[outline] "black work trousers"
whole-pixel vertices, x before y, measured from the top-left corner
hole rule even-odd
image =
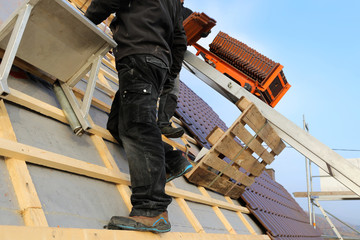
[[[116,140],[123,145],[128,161],[129,165],[132,189],[131,201],[133,206],[130,216],[144,216],[153,217],[158,215],[166,210],[171,201],[171,197],[165,194],[166,175],[165,164],[165,152],[160,130],[157,125],[156,116],[157,101],[168,70],[166,64],[161,60],[151,55],[132,55],[124,58],[117,62],[117,67],[119,79],[119,87],[112,105],[107,127]]]
[[[164,85],[163,90],[160,97],[158,113],[158,126],[161,128],[171,125],[170,120],[174,114],[177,106],[177,100],[179,95],[180,87],[180,83],[179,74],[175,79],[169,78],[168,77]]]

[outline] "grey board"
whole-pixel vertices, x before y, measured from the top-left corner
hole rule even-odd
[[[80,228],[90,228],[101,229],[110,219],[114,215],[128,215],[128,211],[115,185],[110,183],[56,170],[46,168],[30,164],[28,164],[29,171],[32,178],[39,197],[49,225],[51,227]]]
[[[25,76],[25,78],[16,78],[10,75],[8,79],[8,86],[19,91],[32,97],[36,96],[36,99],[40,100],[48,104],[56,107],[60,107],[60,106],[57,101],[51,84],[36,77],[30,74],[26,75],[25,71],[20,70],[16,67],[12,66],[12,72],[23,73]]]
[[[189,232],[194,233],[195,231],[194,229],[187,218],[186,217],[184,213],[179,206],[175,199],[173,199],[171,203],[168,207],[169,220],[171,224],[172,228],[172,232]]]
[[[49,118],[36,113],[32,111],[18,106],[11,103],[6,103],[6,105],[14,131],[16,135],[18,142],[25,144],[48,151],[94,164],[104,166],[104,164],[100,157],[89,136],[85,135],[79,137],[73,134],[69,126]]]
[[[129,170],[128,163],[126,157],[126,155],[124,149],[117,144],[111,142],[105,141],[106,146],[107,146],[109,151],[113,157],[119,168],[121,172],[128,174],[129,174]]]
[[[105,129],[106,129],[106,127],[108,119],[108,114],[105,112],[95,107],[91,106],[89,110],[89,114],[93,122],[97,125]]]
[[[217,216],[213,209],[209,206],[197,203],[191,202],[187,202],[190,208],[200,223],[206,233],[210,233],[227,234],[229,233],[224,226],[220,220]]]
[[[179,188],[193,193],[200,194],[201,194],[200,190],[194,185],[190,183],[183,177],[181,177],[174,179],[173,182],[177,188]]]
[[[96,88],[95,89],[93,97],[99,100],[110,106],[112,102],[112,100],[109,95],[101,90],[102,89]],[[86,81],[82,79],[75,85],[75,87],[85,92],[87,85],[87,81]]]
[[[266,234],[264,230],[258,226],[262,226],[260,225],[262,224],[256,223],[257,221],[253,215],[251,215],[243,214],[246,219],[253,228],[256,233],[261,235],[262,234]]]
[[[24,225],[24,222],[21,216],[19,207],[16,196],[14,191],[6,165],[3,157],[0,157],[0,225]]]

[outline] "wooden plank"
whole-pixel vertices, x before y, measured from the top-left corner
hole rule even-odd
[[[244,115],[241,120],[248,124],[251,129],[256,132],[271,149],[278,155],[285,147],[285,145],[269,124],[267,124],[267,121],[262,115],[256,107],[255,105],[251,105],[251,110],[250,110],[245,114]]]
[[[243,111],[242,112],[246,109],[252,104],[253,104],[253,103],[243,96],[234,104],[241,110],[239,111]]]
[[[230,204],[226,202],[222,201],[216,199],[203,196],[204,195],[197,194],[180,189],[176,188],[177,187],[166,186],[166,193],[174,197],[178,197],[183,198],[187,200],[211,206],[217,206],[221,208],[226,209],[233,211],[239,211],[243,213],[249,214],[250,212],[246,207],[238,206],[234,204]]]
[[[269,164],[274,161],[274,156],[269,153],[264,147],[259,140],[260,139],[254,138],[254,136],[240,123],[238,123],[232,130],[233,133],[238,137],[253,151],[268,164]]]
[[[111,62],[114,67],[116,66],[116,63],[115,58],[109,51],[106,55],[107,59],[108,57],[110,62]]]
[[[243,215],[241,212],[236,212],[237,215],[245,226],[249,232],[253,235],[257,235],[256,231],[254,229]],[[233,200],[229,197],[225,196],[225,198],[229,203],[233,204]]]
[[[219,141],[221,137],[224,133],[224,132],[221,128],[220,129],[217,125],[209,134],[206,138],[207,141],[212,145],[213,145],[218,141]]]
[[[97,150],[106,167],[111,170],[120,171],[113,157],[109,151],[105,143],[101,137],[96,135],[90,135],[90,137],[94,145],[94,146]]]
[[[230,178],[234,179],[237,182],[242,184],[246,186],[249,186],[254,183],[254,178],[248,176],[242,172],[237,169],[233,167],[223,160],[217,157],[216,155],[212,154],[208,154],[204,156],[204,164],[205,164],[219,171],[224,174]]]
[[[29,227],[47,227],[48,225],[44,212],[42,208],[38,208],[30,207],[22,211],[21,213],[24,220],[25,225]]]
[[[117,84],[119,84],[119,82],[118,77],[116,77],[112,74],[110,73],[105,69],[101,67],[99,71],[99,73],[103,74],[103,75],[111,81]]]
[[[195,174],[188,176],[188,180],[198,185],[203,186],[207,188],[217,192],[221,194],[230,196],[231,197],[236,199],[243,193],[243,189],[239,186],[230,181],[228,177],[224,178],[222,176],[218,178],[218,176],[216,173],[209,171],[206,167],[202,166],[198,168],[197,168]],[[216,177],[216,181],[213,182],[213,181]]]
[[[189,221],[190,223],[197,233],[205,233],[204,229],[203,228],[198,220],[186,202],[183,198],[175,198],[176,201],[181,209],[184,213],[186,217]]]
[[[91,138],[93,143],[104,163],[107,168],[114,171],[120,173],[118,174],[122,174],[118,166],[102,138],[96,135],[92,135],[90,136]],[[131,198],[131,191],[128,185],[122,184],[117,184],[116,186],[129,212],[130,213],[132,209],[132,206],[130,198]],[[89,116],[88,119],[93,126],[93,121]]]
[[[0,226],[0,240],[7,240],[21,239],[32,240],[46,239],[59,240],[108,240],[131,239],[146,240],[200,240],[243,240],[271,240],[267,235],[246,235],[220,234],[198,233],[171,232],[162,234],[155,234],[147,232],[126,231],[124,230],[120,231],[97,229],[87,229],[65,228],[52,228],[34,227],[12,226]]]
[[[50,152],[23,144],[8,140],[4,139],[0,139],[0,151],[3,156],[8,157],[15,158],[21,160],[48,167],[73,173],[107,181],[116,183],[129,185],[129,180],[127,176],[106,168],[75,159],[58,154]]]
[[[115,96],[116,91],[112,89],[109,85],[104,83],[103,81],[107,81],[102,79],[104,78],[103,75],[99,74],[98,74],[98,81],[96,81],[96,87],[104,92],[109,96],[112,98]],[[90,75],[86,74],[83,79],[88,82],[89,76]]]
[[[260,176],[263,171],[265,168],[265,164],[262,164],[255,159],[251,154],[250,150],[246,150],[241,153],[237,159],[230,159],[232,160],[241,167],[245,169],[248,172],[255,176]],[[216,137],[208,138],[211,142],[209,143],[213,145],[215,144],[214,140],[217,141],[221,135],[220,133],[224,134],[223,130],[217,127],[216,132],[217,130]]]
[[[103,57],[102,63],[104,64],[111,69],[115,71],[116,71],[116,69],[113,63],[110,61],[104,58]]]
[[[186,201],[182,198],[175,198],[176,201],[190,223],[194,229],[197,233],[205,233],[204,229],[203,228],[198,220],[188,205]],[[173,181],[167,183],[168,186],[175,187],[175,185]]]
[[[234,140],[234,135],[230,134],[226,134],[215,144],[214,148],[215,150],[221,153],[230,159],[233,160],[237,158],[238,154],[241,150],[243,148],[239,143]]]
[[[39,100],[21,92],[14,89],[10,88],[11,93],[4,99],[15,103],[35,111],[64,123],[69,124],[62,110],[58,108],[46,103]],[[109,132],[105,129],[97,125],[93,125],[89,132],[95,134],[104,138],[112,142],[116,143],[116,141]]]
[[[218,151],[222,153],[232,149],[238,147],[239,144],[234,141],[230,136],[231,136],[231,132],[230,132],[233,125],[236,124],[237,121],[235,121],[231,127],[225,132],[212,147],[213,149],[217,149],[217,151]],[[195,166],[186,176],[190,176],[191,174],[197,170],[197,168],[201,167],[201,160],[200,163]],[[231,159],[233,159],[236,155],[236,153],[233,157],[233,158],[230,156],[226,156],[229,157]],[[223,141],[227,142],[224,145],[223,143],[222,145]],[[231,144],[231,146],[226,146],[229,144]],[[249,110],[245,110],[244,112],[248,111]],[[220,148],[220,150],[219,150],[216,148]],[[222,150],[224,152],[221,152]],[[220,146],[222,147],[219,147]]]
[[[116,186],[129,212],[129,214],[132,209],[132,206],[130,198],[131,198],[131,191],[129,187],[129,186],[121,184],[117,184],[117,186]]]
[[[218,207],[214,206],[212,208],[217,216],[223,224],[224,226],[230,234],[237,234],[236,232],[233,228],[230,223],[226,218],[225,216]],[[204,187],[198,187],[198,188],[203,195],[209,197],[211,196],[209,194]]]
[[[15,194],[17,198],[22,215],[26,226],[48,226],[48,224],[44,213],[42,209],[42,206],[33,183],[29,172],[25,162],[14,158],[5,158],[5,163],[7,167],[12,184],[14,188]],[[10,139],[8,140],[17,141],[16,136],[13,130],[12,125],[5,106],[4,100],[0,100],[0,137]]]
[[[92,105],[107,113],[110,113],[111,106],[95,98],[93,98],[91,102]],[[72,90],[73,90],[74,94],[76,97],[81,99],[83,98],[85,93],[81,90],[77,88],[74,87]]]
[[[6,100],[10,101],[30,109],[57,120],[64,123],[68,124],[68,122],[62,110],[58,108],[32,97],[17,90],[10,88],[10,94],[6,96]]]
[[[353,196],[357,198],[360,198],[356,194],[351,191],[324,191],[320,192],[311,192],[311,196]],[[293,193],[294,197],[307,197],[307,192],[295,192]]]
[[[109,131],[97,125],[92,125],[92,127],[88,132],[99,136],[105,139],[114,143],[116,143],[118,144],[116,140],[114,138]]]
[[[186,152],[186,147],[183,145],[182,145],[179,143],[168,138],[163,135],[162,136],[162,141],[163,141],[182,151],[185,152]]]

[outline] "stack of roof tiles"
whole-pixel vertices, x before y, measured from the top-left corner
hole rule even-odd
[[[193,12],[183,23],[185,32],[186,32],[187,39],[188,45],[191,45],[197,42],[201,37],[203,33],[208,33],[212,27],[216,26],[216,21],[205,14],[203,13],[199,13]]]
[[[251,186],[246,188],[241,198],[245,201],[249,209],[264,227],[271,238],[278,240],[297,240],[301,239],[314,240],[322,240],[320,232],[312,228],[308,221],[308,217],[295,200],[280,184],[276,182],[265,172],[255,179],[255,183]],[[206,137],[216,125],[225,131],[227,128],[225,124],[213,110],[197,95],[182,82],[180,84],[180,94],[178,102],[177,114],[190,132],[192,132],[201,145],[209,148],[212,146],[206,141]]]
[[[210,45],[210,51],[218,56],[254,80],[259,82],[260,84],[269,77],[279,64],[275,62],[239,41],[220,31],[218,34]]]

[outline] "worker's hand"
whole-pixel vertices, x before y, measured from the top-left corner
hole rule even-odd
[[[205,38],[212,32],[210,31],[206,32],[201,33],[201,36],[200,34],[201,38]]]

